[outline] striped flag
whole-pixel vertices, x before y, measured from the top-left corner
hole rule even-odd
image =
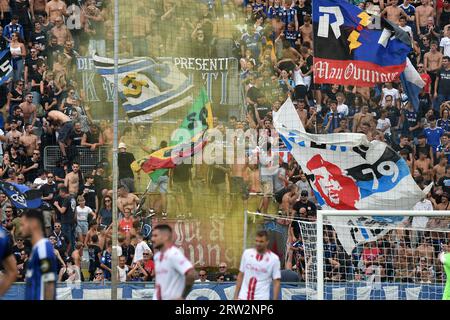
[[[404,72],[400,76],[401,83],[403,88],[405,92],[408,97],[409,102],[413,105],[415,111],[418,112],[419,110],[419,94],[425,85],[425,83],[418,72],[414,67],[408,57],[407,59],[406,66]]]
[[[201,151],[206,143],[204,136],[206,129],[211,128],[213,123],[211,104],[204,88],[203,88],[191,107],[186,116],[179,129],[183,129],[189,132],[189,140],[186,142],[186,136],[180,135],[180,140],[171,140],[168,147],[156,151],[140,160],[135,161],[130,167],[135,171],[143,170],[143,172],[151,174],[152,181],[156,181],[159,176],[163,175],[166,171],[161,169],[167,169],[174,168],[177,164],[181,163],[184,159],[192,157],[196,153]]]
[[[121,59],[119,62],[118,74],[119,80],[118,88],[123,107],[127,115],[131,122],[145,121],[157,116],[163,115],[170,111],[181,107],[192,102],[192,93],[193,85],[191,80],[185,75],[170,61],[163,59],[155,60],[151,58],[134,58],[132,59]],[[98,73],[112,83],[114,80],[114,60],[94,55],[94,65]]]

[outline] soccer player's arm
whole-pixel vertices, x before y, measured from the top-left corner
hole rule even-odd
[[[8,245],[6,249],[6,250],[3,261],[3,275],[0,279],[0,297],[4,295],[4,294],[10,287],[12,283],[16,280],[17,272],[17,267],[16,260],[15,256],[14,256],[10,246]]]
[[[244,275],[245,267],[245,250],[244,252],[241,259],[241,263],[239,269],[239,273],[237,277],[236,284],[236,286],[234,296],[234,300],[238,300],[239,295],[242,285]]]
[[[278,260],[277,258],[272,272],[273,284],[273,295],[272,299],[274,300],[278,300],[280,291],[281,281],[280,262],[279,258]]]
[[[180,298],[179,299],[185,300],[188,295],[193,285],[195,279],[195,275],[193,266],[191,262],[180,252],[179,254],[173,256],[172,261],[173,266],[175,270],[179,273],[183,275],[185,275],[185,286],[182,294]]]
[[[54,300],[55,298],[56,274],[55,270],[56,258],[53,251],[49,251],[49,255],[42,257],[39,261],[41,273],[41,279],[43,286],[44,295],[43,300]]]

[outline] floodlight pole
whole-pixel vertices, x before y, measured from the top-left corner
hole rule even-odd
[[[117,203],[118,195],[118,130],[118,108],[119,104],[118,97],[118,78],[119,48],[119,0],[114,0],[114,75],[113,122],[113,146],[112,155],[113,161],[112,165],[113,187],[112,226],[112,257],[111,270],[112,268],[111,277],[111,300],[117,300],[117,285],[118,279],[117,275],[118,271],[117,269],[118,261],[117,253],[118,243],[118,221],[117,217],[118,211]]]

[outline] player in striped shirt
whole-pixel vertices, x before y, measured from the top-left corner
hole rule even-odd
[[[279,257],[268,249],[268,235],[266,231],[262,230],[257,233],[256,238],[256,243],[255,248],[245,250],[242,256],[235,292],[234,299],[245,300],[269,300],[270,296],[270,285],[273,284],[273,294],[272,299],[277,301],[280,290],[280,280],[281,278]]]
[[[31,237],[33,248],[27,266],[26,277],[25,300],[54,300],[56,297],[56,260],[53,247],[49,240],[44,237],[44,227],[45,227],[43,215],[40,210],[28,210],[24,212],[21,220],[22,226],[22,233],[24,237]]]
[[[154,255],[155,271],[155,292],[152,300],[181,300],[186,298],[192,287],[195,277],[192,263],[186,258],[182,251],[173,245],[172,234],[172,228],[164,224],[155,226],[152,232],[152,242],[155,249],[159,251]]]
[[[0,225],[0,264],[3,265],[3,274],[0,278],[0,297],[4,295],[6,291],[10,288],[11,284],[16,280],[17,270],[16,259],[12,251],[10,240],[8,235],[5,229]]]

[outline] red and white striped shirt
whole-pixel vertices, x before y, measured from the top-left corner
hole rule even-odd
[[[155,291],[153,296],[153,300],[172,300],[180,298],[185,288],[185,275],[189,270],[193,269],[192,263],[188,260],[180,249],[173,246],[162,253],[161,252],[157,252],[154,257],[155,269]]]
[[[242,256],[240,267],[240,272],[244,273],[243,282],[238,297],[241,300],[269,300],[270,296],[270,286],[273,279],[281,279],[280,266],[280,261],[278,256],[271,251],[267,251],[263,254],[259,254],[255,248],[245,250]]]

